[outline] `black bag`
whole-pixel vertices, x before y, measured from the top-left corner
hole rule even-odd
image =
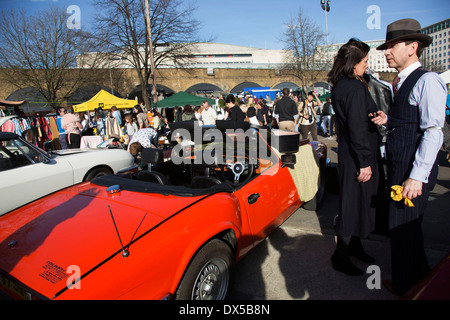
[[[327,115],[331,115],[331,104],[330,102],[326,102],[323,107],[322,111],[322,115],[327,116]]]

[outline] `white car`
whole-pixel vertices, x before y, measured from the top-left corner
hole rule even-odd
[[[98,176],[112,174],[128,169],[134,165],[134,157],[124,149],[103,149],[99,148],[93,149],[75,149],[56,151],[48,153],[41,149],[34,146],[14,133],[0,132],[0,216],[14,209],[53,192],[81,182],[90,180]]]

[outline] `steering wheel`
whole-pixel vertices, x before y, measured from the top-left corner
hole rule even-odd
[[[258,164],[251,163],[249,156],[247,154],[243,156],[234,155],[228,158],[224,154],[223,163],[220,167],[221,167],[221,172],[223,179],[230,182],[235,186],[239,184],[248,182],[251,178]]]

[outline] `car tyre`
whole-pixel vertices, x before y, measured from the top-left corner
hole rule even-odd
[[[107,168],[98,168],[89,172],[83,181],[89,181],[95,178],[112,174],[114,173],[109,169]]]
[[[231,282],[231,270],[234,260],[233,252],[229,245],[219,239],[214,239],[203,246],[194,257],[191,261],[179,285],[174,297],[177,300],[224,300],[228,294]]]

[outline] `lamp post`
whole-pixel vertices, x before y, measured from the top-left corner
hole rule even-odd
[[[327,55],[326,58],[326,65],[328,68],[329,58],[329,51],[328,32],[328,27],[327,16],[327,12],[329,12],[331,8],[330,5],[330,0],[326,1],[327,0],[321,0],[321,6],[325,13],[326,27],[326,45],[327,43],[326,50]],[[330,86],[328,83],[328,85],[330,91]]]
[[[145,4],[146,19],[147,25],[147,29],[149,40],[150,59],[151,65],[151,75],[150,75],[152,82],[152,89],[153,103],[157,103],[157,91],[156,87],[155,70],[153,47],[152,36],[151,27],[151,23],[149,11],[149,5],[148,0],[144,0]]]

